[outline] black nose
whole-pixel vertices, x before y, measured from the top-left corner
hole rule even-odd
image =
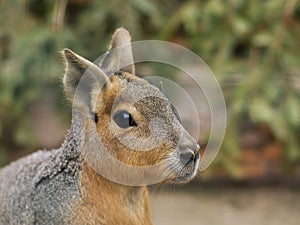
[[[185,165],[188,165],[193,163],[195,158],[195,155],[193,151],[188,149],[188,150],[183,151],[185,152],[181,152],[179,156],[180,158],[181,163]]]

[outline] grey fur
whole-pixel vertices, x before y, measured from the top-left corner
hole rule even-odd
[[[80,141],[74,137],[80,137],[81,130],[79,125],[74,123],[67,135],[65,141],[59,149],[48,151],[45,150],[37,152],[12,163],[4,168],[0,170],[0,225],[9,224],[15,225],[20,224],[69,224],[67,214],[71,212],[72,202],[80,198],[79,181],[78,177],[81,169]]]

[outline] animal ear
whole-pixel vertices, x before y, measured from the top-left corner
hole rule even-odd
[[[102,59],[101,68],[102,68],[106,71],[114,73],[121,70],[121,71],[128,72],[134,75],[135,71],[135,70],[132,51],[131,41],[131,37],[129,33],[125,28],[121,27],[116,30],[112,36],[111,45],[103,60]]]
[[[66,62],[66,66],[65,73],[63,81],[65,91],[67,96],[70,101],[77,104],[86,105],[90,105],[93,99],[92,95],[94,90],[101,90],[104,84],[109,83],[108,78],[106,75],[98,66],[84,58],[78,55],[69,49],[64,49],[63,54]],[[77,99],[74,99],[75,93]]]

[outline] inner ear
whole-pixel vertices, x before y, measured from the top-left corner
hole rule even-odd
[[[91,113],[95,99],[94,93],[101,91],[102,87],[109,81],[105,73],[97,66],[93,63],[82,57],[78,55],[69,49],[64,49],[63,52],[66,62],[66,68],[63,82],[65,91],[68,98],[73,104],[73,107],[80,108],[86,112]]]
[[[118,28],[112,36],[111,45],[109,49],[101,63],[101,68],[108,72],[113,73],[114,73],[121,70],[122,71],[127,72],[133,74],[135,73],[135,70],[132,50],[131,41],[131,37],[129,33],[126,29],[122,28]]]

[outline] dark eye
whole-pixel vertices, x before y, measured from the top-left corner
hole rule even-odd
[[[124,110],[119,110],[114,114],[113,119],[118,126],[125,129],[126,128],[133,126],[137,126],[137,125],[132,116],[130,113]]]

